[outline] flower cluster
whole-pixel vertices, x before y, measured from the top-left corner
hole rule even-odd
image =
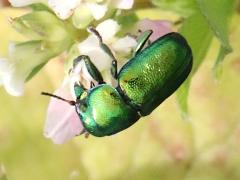
[[[29,6],[33,11],[27,14],[11,20],[12,26],[19,32],[26,36],[31,41],[17,43],[15,42],[10,44],[8,58],[0,58],[0,85],[3,85],[8,93],[14,96],[19,96],[24,94],[24,84],[34,76],[50,59],[59,55],[64,52],[67,54],[66,61],[67,73],[72,68],[73,60],[80,55],[87,55],[107,80],[110,70],[112,61],[112,57],[102,49],[99,39],[96,35],[87,31],[89,25],[94,24],[96,29],[105,45],[107,45],[114,55],[120,62],[124,62],[131,56],[133,51],[137,44],[136,32],[152,29],[153,33],[150,39],[151,43],[159,37],[171,31],[171,23],[168,21],[152,20],[146,19],[143,20],[133,19],[133,25],[126,24],[122,17],[127,18],[131,16],[122,15],[120,10],[126,10],[132,8],[134,0],[74,0],[70,1],[58,0],[9,0],[12,6],[17,7],[22,7]],[[44,132],[45,136],[52,139],[55,143],[60,144],[85,131],[74,108],[65,103],[53,98],[51,98],[47,114],[47,119]],[[82,67],[77,70],[72,70],[70,74],[66,73],[66,77],[58,90],[54,94],[58,95],[67,99],[75,99],[75,95],[73,91],[73,86],[76,81],[81,81],[80,76],[89,82],[89,73]]]
[[[108,1],[104,0],[73,0],[69,1],[61,0],[48,0],[47,2],[44,0],[9,0],[12,6],[17,7],[22,7],[33,4],[40,3],[44,3],[48,5],[60,19],[65,20],[71,17],[75,26],[79,28],[84,28],[90,24],[94,19],[99,20],[104,17],[106,13],[112,9],[128,9],[132,8],[134,1],[132,0],[112,0]]]

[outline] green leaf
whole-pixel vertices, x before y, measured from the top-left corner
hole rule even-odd
[[[182,114],[183,119],[188,119],[188,103],[187,99],[188,101],[189,90],[191,81],[191,77],[188,77],[188,78],[180,87],[177,91],[176,96],[177,94],[177,101],[181,111],[181,116]]]
[[[45,62],[43,63],[38,65],[34,68],[33,69],[27,77],[26,80],[26,82],[33,78],[45,65],[47,62]]]
[[[120,31],[116,34],[119,36],[121,36],[125,35],[131,31],[134,25],[139,19],[135,13],[133,12],[126,12],[128,13],[123,13],[119,16],[118,16],[115,18],[120,26],[122,27]]]
[[[197,12],[193,15],[184,21],[184,23],[181,29],[180,28],[180,33],[186,38],[189,44],[192,49],[193,57],[193,67],[191,73],[188,78],[180,88],[178,89],[177,94],[177,100],[181,110],[185,118],[188,111],[188,106],[187,102],[188,98],[188,95],[191,79],[193,75],[197,70],[203,61],[206,55],[210,45],[213,35],[205,19],[201,14]]]
[[[62,21],[57,18],[56,16],[49,12],[45,11],[36,11],[26,15],[13,19],[12,25],[17,31],[21,33],[25,36],[33,40],[40,40],[55,41],[59,41],[68,37],[70,38],[72,33],[68,33],[70,30],[68,25]]]
[[[195,0],[163,0],[152,0],[152,3],[157,6],[164,10],[169,10],[177,13],[185,17],[187,17],[194,13],[197,7],[196,4]]]
[[[222,46],[225,50],[228,53],[232,51],[232,49],[229,43],[228,34],[229,36],[229,19],[231,16],[233,12],[235,3],[235,0],[210,0],[212,1],[206,0],[197,0],[200,10],[201,13],[203,14],[207,21],[214,34],[219,40],[220,41]]]
[[[42,3],[35,3],[37,4],[32,4],[28,6],[31,7],[32,10],[35,11],[46,11],[50,12],[54,14],[52,10],[46,5]]]
[[[67,39],[61,42],[47,42],[47,44],[44,42],[42,42],[45,47],[41,47],[43,48],[43,52],[36,57],[34,59],[38,61],[39,62],[34,65],[36,66],[33,66],[31,71],[28,75],[26,79],[26,81],[28,81],[38,73],[45,65],[50,59],[55,57],[57,56],[69,48],[73,42],[71,40]]]
[[[228,29],[229,27],[229,19],[233,12],[235,1],[233,0],[214,0],[210,1],[206,0],[196,0],[199,7],[199,11],[193,16],[186,20],[180,32],[186,37],[193,51],[193,56],[194,60],[193,69],[189,77],[183,85],[179,89],[177,92],[177,99],[184,116],[188,113],[188,103],[187,103],[189,88],[192,76],[197,70],[203,61],[209,47],[213,34],[218,38],[221,44],[218,56],[213,69],[215,70],[215,75],[218,75],[221,70],[218,68],[221,63],[226,55],[232,51],[232,49],[229,43],[228,35],[229,35]]]
[[[213,68],[215,76],[218,76],[220,71],[221,71],[219,66],[224,59],[226,55],[230,53],[232,49],[229,43],[229,22],[234,10],[235,0],[211,0],[213,1],[205,0],[197,0],[201,13],[203,14],[207,21],[214,34],[219,40],[221,44],[218,57],[217,58]]]
[[[213,67],[213,72],[215,77],[218,78],[219,78],[220,74],[221,76],[222,69],[222,65],[221,67],[222,62],[227,54],[228,54],[228,52],[222,45],[219,50],[219,52],[217,58]]]
[[[22,77],[27,77],[31,72],[34,68],[40,64],[47,62],[50,58],[54,56],[54,52],[51,49],[53,48],[48,44],[46,44],[42,41],[27,41],[29,42],[18,43],[11,46],[10,51],[9,57],[10,59],[15,65],[16,70],[18,75]]]
[[[126,13],[122,14],[119,16],[117,16],[117,19],[118,23],[122,26],[127,27],[131,26],[134,22],[138,21],[138,18],[134,12],[129,12],[131,13]]]
[[[64,50],[69,48],[71,41],[68,42],[67,40],[63,42],[65,43],[51,42],[45,42],[40,40],[36,40],[34,41],[29,41],[21,43],[17,43],[10,46],[9,58],[12,63],[14,66],[16,72],[16,76],[20,77],[26,81],[30,80],[44,65],[46,63],[52,58],[58,55],[64,51]]]
[[[28,81],[52,58],[58,55],[69,48],[73,43],[73,39],[77,38],[76,29],[67,21],[62,21],[58,19],[55,15],[48,11],[40,10],[28,14],[17,18],[13,20],[13,27],[23,34],[33,40],[30,41],[16,44],[13,49],[15,50],[10,53],[10,58],[17,65],[17,69],[18,73]],[[37,8],[45,8],[42,6],[37,6]]]

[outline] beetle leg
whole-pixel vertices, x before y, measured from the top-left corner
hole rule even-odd
[[[90,134],[87,132],[85,132],[84,135],[85,138],[88,138]]]
[[[114,59],[112,62],[111,69],[111,73],[114,79],[117,79],[117,60]]]
[[[111,69],[111,73],[114,79],[117,79],[117,61],[111,50],[103,41],[101,36],[98,31],[91,26],[88,29],[89,33],[90,32],[98,38],[99,42],[99,44],[102,50],[111,57],[112,61]]]
[[[90,86],[91,88],[95,87],[94,81],[93,83],[91,80]]]
[[[79,83],[75,83],[74,86],[74,91],[77,99],[81,99],[80,98],[84,91],[85,93],[86,90],[82,84],[81,83],[77,84]]]
[[[93,78],[92,79],[98,82],[98,84],[103,84],[105,83],[101,74],[98,69],[92,62],[90,59],[90,57],[85,55],[81,55],[75,59],[73,63],[73,66],[75,66],[82,61],[84,62],[87,72],[86,72],[82,72],[86,74],[87,79],[89,79]],[[89,78],[89,74],[91,77]],[[84,69],[82,70],[84,71]]]
[[[153,32],[152,30],[149,30],[145,31],[138,36],[137,41],[137,46],[135,47],[133,56],[134,56],[140,52],[143,48],[147,41],[148,42],[149,42],[149,38]]]

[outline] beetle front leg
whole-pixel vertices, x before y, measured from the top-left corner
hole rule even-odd
[[[117,61],[111,50],[103,41],[101,36],[97,30],[91,26],[88,29],[89,33],[90,32],[98,38],[99,42],[99,44],[102,50],[111,57],[112,61],[111,70],[111,74],[115,80],[116,78],[117,80],[117,71],[118,73],[117,66]]]
[[[86,92],[86,88],[79,82],[77,82],[79,83],[75,82],[74,87],[74,92],[76,96],[76,99],[80,99],[83,93]]]
[[[91,82],[92,84],[92,82],[91,78],[96,81],[99,83],[97,84],[103,84],[105,83],[101,74],[97,67],[94,65],[90,59],[90,57],[85,55],[81,55],[77,57],[73,62],[73,69],[75,69],[77,65],[78,67],[79,63],[81,67],[82,68],[81,70],[86,77],[86,79],[90,80]],[[82,63],[84,64],[81,64],[80,63]],[[90,78],[89,76],[90,74]]]

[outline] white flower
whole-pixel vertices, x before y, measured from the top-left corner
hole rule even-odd
[[[42,41],[26,41],[28,42],[18,43],[10,43],[9,48],[8,59],[4,58],[0,58],[0,84],[3,85],[8,93],[14,96],[19,96],[23,95],[24,91],[24,86],[25,82],[29,77],[29,76],[33,71],[35,68],[40,66],[47,62],[52,57],[56,56],[59,52],[54,49],[51,48],[52,44],[47,44]],[[47,47],[49,48],[45,48],[45,46]]]
[[[53,9],[53,10],[60,19],[66,19],[70,17],[78,7],[83,7],[89,9],[94,19],[98,20],[102,18],[105,14],[107,10],[107,5],[105,4],[101,5],[93,2],[92,1],[74,0],[69,1],[63,0],[48,0],[48,3],[49,7]]]
[[[111,5],[115,8],[122,9],[130,9],[133,5],[134,0],[116,0],[108,1],[105,3],[98,4],[97,1],[93,1],[87,0],[89,1],[79,0],[73,0],[69,1],[63,0],[48,0],[48,4],[59,17],[59,18],[64,19],[66,19],[70,17],[74,12],[77,8],[82,6],[89,9],[91,13],[95,20],[98,20],[102,18],[106,13],[108,9],[108,6]]]
[[[129,36],[126,36],[122,38],[119,38],[115,37],[116,33],[120,30],[120,26],[117,23],[117,22],[111,19],[108,19],[99,24],[96,28],[97,32],[98,31],[102,38],[104,43],[109,46],[113,53],[114,54],[118,56],[123,55],[129,54],[132,49],[137,45],[137,43],[135,39]],[[94,35],[90,34],[87,39],[86,39],[78,45],[79,50],[80,54],[81,54],[89,56],[91,60],[100,71],[104,71],[105,70],[110,69],[111,64],[112,60],[110,56],[105,52],[100,47],[98,38]]]
[[[95,20],[98,20],[102,18],[106,13],[108,9],[107,6],[112,6],[113,8],[124,9],[129,9],[133,6],[134,0],[112,0],[104,2],[104,1],[100,3],[99,5],[97,0],[96,1],[92,0],[68,0],[70,1],[64,0],[48,0],[48,4],[49,6],[55,13],[59,18],[64,20],[65,19],[69,18],[74,12],[77,8],[81,7],[88,8]],[[31,4],[44,2],[47,0],[9,0],[12,6],[17,7],[21,7],[26,6]]]

